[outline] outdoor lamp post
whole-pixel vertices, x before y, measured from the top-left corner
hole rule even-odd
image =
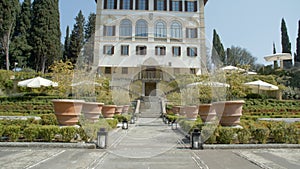
[[[172,130],[176,130],[177,128],[177,121],[175,120],[173,121],[172,122],[172,127],[171,125]]]
[[[97,133],[97,147],[103,149],[105,149],[107,147],[107,143],[108,133],[105,128],[100,128],[100,129]]]
[[[130,124],[135,124],[135,121],[133,115],[130,120]]]
[[[124,119],[122,122],[122,129],[127,130],[128,128],[128,123],[127,119]]]
[[[190,139],[191,143],[191,148],[194,149],[202,149],[202,144],[201,139],[200,135],[201,137],[201,131],[200,133],[199,129],[194,129],[192,133],[191,134],[191,141]]]

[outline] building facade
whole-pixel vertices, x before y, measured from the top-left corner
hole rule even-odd
[[[134,80],[142,80],[142,95],[146,96],[157,88],[157,84],[161,81],[170,81],[180,74],[200,74],[206,66],[205,30],[204,19],[204,6],[208,0],[97,0],[96,26],[94,55],[101,74],[111,78],[113,82],[112,86],[120,86],[125,85]]]

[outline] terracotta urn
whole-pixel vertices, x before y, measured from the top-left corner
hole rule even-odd
[[[85,102],[84,104],[83,102],[82,112],[85,118],[90,121],[95,122],[99,120],[99,117],[101,113],[102,107],[104,104],[105,103],[91,102]]]
[[[102,110],[102,114],[104,118],[113,118],[114,114],[115,114],[116,108],[118,106],[114,105],[103,105]]]
[[[54,107],[54,111],[59,124],[61,125],[68,126],[76,125],[78,123],[80,115],[81,115],[82,106],[85,101],[84,100],[80,100],[62,99],[54,99],[56,100],[52,100]]]
[[[116,106],[115,113],[115,115],[120,115],[121,114],[123,110],[123,106]]]
[[[175,115],[179,115],[180,113],[181,106],[174,106],[172,107],[172,111]]]
[[[240,118],[242,115],[242,107],[245,102],[246,101],[240,100],[236,100],[238,101],[232,101],[216,102],[212,104],[213,109],[214,109],[217,114],[217,116],[220,120],[220,124],[223,126],[232,126],[239,125],[240,123]]]
[[[217,112],[213,111],[212,106],[212,104],[201,104],[200,106],[199,104],[199,109],[198,114],[200,115],[202,122],[211,122],[215,120],[216,120],[216,113]]]
[[[196,120],[198,115],[198,108],[199,110],[198,106],[185,106],[184,109],[185,114],[187,119],[190,120]]]
[[[127,114],[129,110],[130,105],[129,107],[129,105],[124,105],[122,110],[122,114]]]

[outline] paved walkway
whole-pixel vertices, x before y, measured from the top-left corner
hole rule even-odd
[[[40,148],[36,147],[22,148],[0,147],[0,168],[24,168],[29,169],[34,168],[39,169],[58,168],[56,169],[77,168],[104,169],[173,169],[218,169],[223,168],[238,169],[242,168],[247,169],[254,169],[263,168],[267,169],[274,168],[280,168],[296,169],[300,168],[300,149],[253,149],[247,150],[243,149],[221,150],[193,150],[189,149],[189,144],[184,143],[184,136],[171,129],[171,127],[164,124],[160,118],[154,119],[146,118],[144,119],[139,119],[135,125],[130,125],[129,130],[121,130],[110,133],[108,149],[77,149],[51,148]]]

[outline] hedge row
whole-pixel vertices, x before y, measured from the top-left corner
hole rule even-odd
[[[223,127],[219,125],[209,124],[204,124],[198,121],[194,122],[193,121],[179,120],[179,124],[184,131],[190,133],[195,128],[201,129],[203,140],[204,138],[205,143],[212,144],[228,144],[237,143],[241,144],[252,143],[263,143],[261,144],[270,143],[283,143],[296,144],[300,144],[300,123],[271,122],[261,122],[245,121],[242,123],[243,129],[237,128],[227,127]]]

